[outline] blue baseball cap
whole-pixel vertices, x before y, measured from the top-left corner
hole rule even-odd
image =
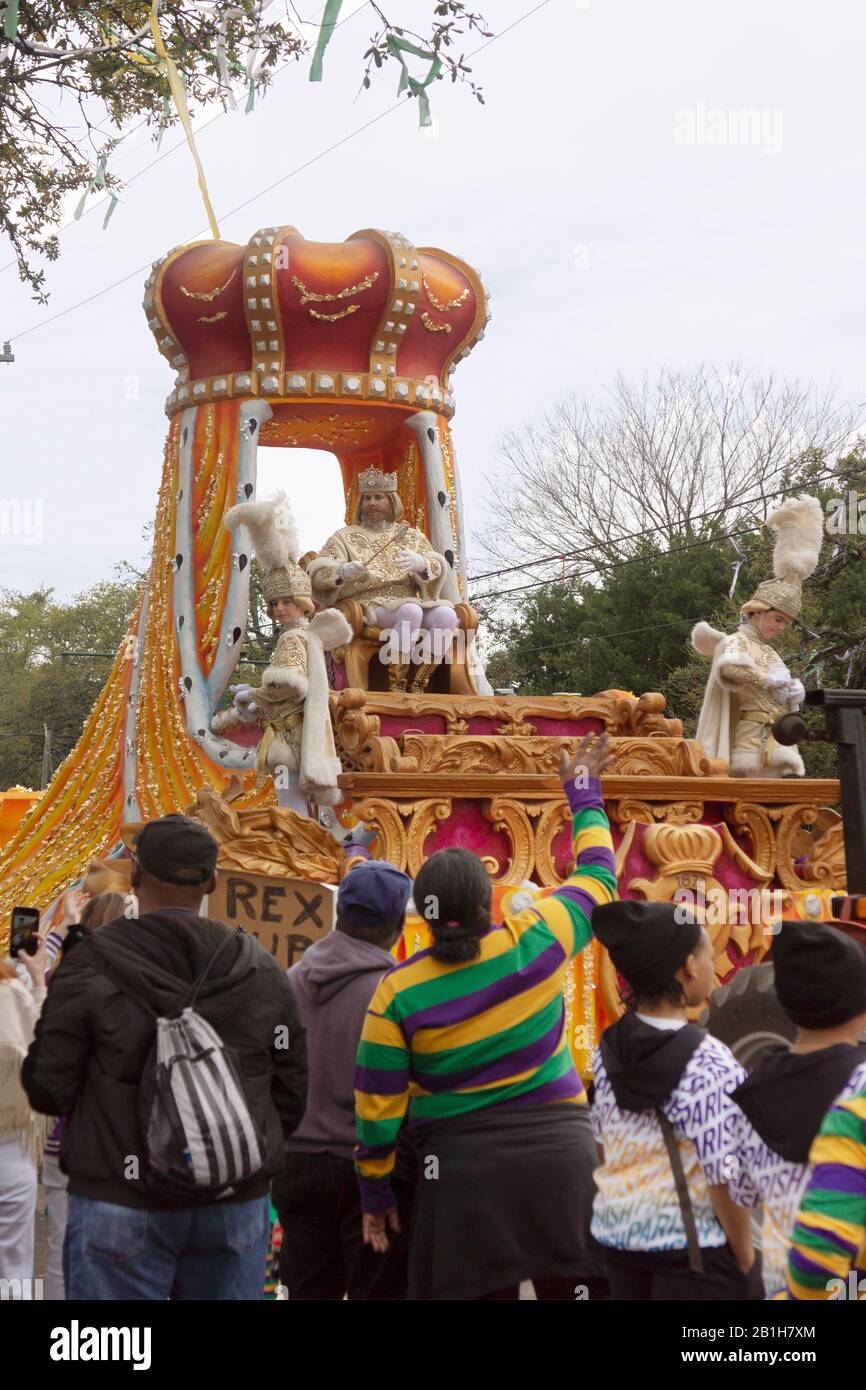
[[[338,912],[352,918],[392,920],[400,917],[404,913],[411,893],[412,883],[411,878],[387,861],[372,860],[357,865],[348,872],[338,888]]]

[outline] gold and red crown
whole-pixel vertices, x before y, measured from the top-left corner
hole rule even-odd
[[[453,413],[450,379],[452,368],[481,338],[490,315],[487,296],[478,273],[450,253],[432,248],[416,248],[401,234],[371,230],[358,231],[342,243],[309,242],[292,226],[260,229],[244,247],[223,241],[200,242],[176,249],[155,264],[146,284],[144,307],[160,350],[177,372],[177,385],[165,404],[169,414],[201,401],[250,396],[279,401],[304,399],[380,401]]]

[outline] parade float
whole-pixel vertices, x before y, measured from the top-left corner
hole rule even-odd
[[[401,234],[365,229],[338,243],[310,243],[292,226],[261,228],[243,246],[216,239],[174,249],[154,265],[145,287],[144,309],[159,350],[175,372],[150,568],[140,603],[78,742],[0,855],[0,930],[17,903],[50,911],[63,891],[84,879],[93,890],[127,869],[130,832],[139,823],[181,809],[204,818],[221,844],[219,913],[256,931],[270,950],[296,952],[333,922],[333,888],[351,857],[324,825],[276,805],[272,784],[257,787],[255,742],[212,726],[240,658],[248,612],[251,555],[242,530],[226,529],[225,512],[256,496],[256,460],[260,446],[305,447],[337,456],[345,493],[347,522],[355,515],[361,473],[395,474],[407,519],[448,562],[441,593],[455,606],[461,639],[456,660],[440,664],[424,690],[388,689],[377,653],[381,637],[358,606],[346,606],[352,637],[330,660],[330,717],[342,771],[335,829],[364,828],[369,851],[412,874],[434,850],[458,843],[478,853],[494,880],[494,903],[555,888],[570,869],[568,815],[556,772],[561,747],[587,731],[608,731],[615,760],[603,780],[622,895],[654,900],[702,895],[720,984],[765,956],[782,913],[829,917],[829,894],[845,884],[845,854],[836,780],[730,776],[726,759],[710,757],[667,711],[664,695],[609,690],[583,697],[492,694],[475,646],[478,618],[467,601],[464,516],[451,428],[454,370],[481,338],[491,314],[479,274],[449,251],[415,246]],[[619,1011],[616,981],[606,956],[596,944],[576,961],[565,997],[569,1036],[582,1069],[602,1025]],[[403,956],[427,944],[425,924],[411,917],[397,954]]]

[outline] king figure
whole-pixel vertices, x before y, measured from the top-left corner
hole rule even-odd
[[[370,467],[359,475],[359,498],[353,523],[332,534],[308,568],[315,598],[330,605],[351,598],[363,604],[366,621],[388,635],[382,656],[388,667],[388,689],[424,692],[436,667],[446,658],[459,620],[453,604],[439,597],[447,571],[447,559],[434,551],[424,533],[402,521],[403,506],[397,490],[397,474]]]

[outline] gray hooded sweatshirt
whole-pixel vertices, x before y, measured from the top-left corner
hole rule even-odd
[[[309,1072],[306,1110],[301,1121],[284,1147],[290,1152],[329,1153],[352,1159],[355,1145],[354,1080],[356,1053],[367,1009],[383,974],[396,964],[394,957],[382,948],[336,930],[307,949],[300,960],[288,973],[306,1034]]]

